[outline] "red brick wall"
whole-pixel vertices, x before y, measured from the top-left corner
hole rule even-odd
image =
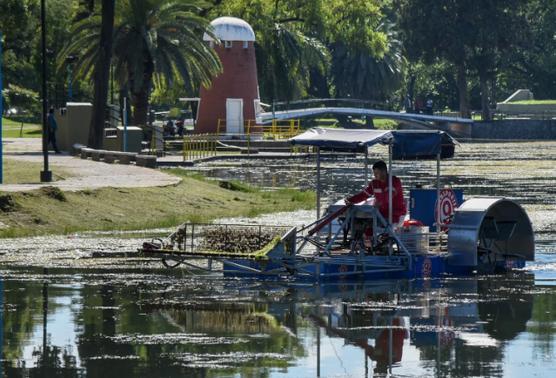
[[[226,98],[243,98],[243,112],[244,120],[255,119],[254,104],[254,100],[258,98],[258,85],[255,52],[253,42],[248,42],[248,48],[244,50],[242,41],[232,41],[232,48],[225,48],[223,43],[214,47],[221,60],[223,67],[223,73],[214,79],[210,88],[201,88],[200,95],[201,99],[195,132],[200,133],[213,133],[217,131],[218,118],[226,120]]]

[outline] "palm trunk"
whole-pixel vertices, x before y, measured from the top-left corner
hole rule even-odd
[[[145,64],[145,68],[142,80],[141,85],[136,91],[133,79],[130,80],[131,94],[131,104],[133,108],[133,115],[132,119],[133,125],[145,128],[148,120],[148,112],[150,92],[154,70],[154,65],[152,61],[147,61]]]
[[[102,148],[105,116],[108,96],[111,57],[112,53],[112,41],[114,17],[115,0],[102,0],[102,19],[99,60],[96,65],[94,73],[94,88],[93,111],[91,122],[89,130],[88,145],[93,148]]]
[[[460,115],[466,118],[470,118],[470,112],[468,98],[466,70],[464,65],[465,64],[461,63],[457,65],[457,75],[456,79],[457,83],[459,99],[459,107]]]
[[[483,121],[490,121],[492,117],[490,112],[489,95],[488,83],[487,78],[483,75],[480,74],[480,82],[481,96],[482,118]]]

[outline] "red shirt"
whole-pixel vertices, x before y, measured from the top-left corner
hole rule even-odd
[[[354,203],[359,203],[374,195],[375,199],[375,203],[383,217],[388,221],[388,181],[384,182],[376,179],[373,179],[364,190],[348,199],[349,202]],[[400,181],[396,176],[392,176],[392,182],[393,186],[392,195],[393,204],[392,209],[392,219],[393,223],[397,223],[399,221],[400,217],[406,214],[406,207],[403,195],[403,189]]]

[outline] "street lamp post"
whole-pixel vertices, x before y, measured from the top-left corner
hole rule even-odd
[[[3,149],[2,142],[3,144],[2,135],[2,119],[4,110],[3,107],[3,94],[2,61],[2,32],[0,32],[0,184],[4,183],[3,182]]]
[[[66,57],[66,68],[67,72],[68,88],[68,92],[67,94],[68,98],[67,102],[71,102],[73,99],[72,77],[73,75],[73,63],[77,60],[77,56],[73,55],[70,55]]]
[[[45,10],[45,0],[41,0],[41,37],[42,59],[42,136],[42,144],[44,165],[44,169],[40,173],[40,178],[41,182],[52,182],[52,173],[49,169],[48,162],[48,136],[47,113],[47,87],[46,82],[47,78],[46,55],[46,33]]]

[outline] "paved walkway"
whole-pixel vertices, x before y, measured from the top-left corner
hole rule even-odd
[[[108,187],[118,187],[125,188],[163,186],[178,184],[182,180],[175,176],[167,174],[157,170],[130,165],[110,164],[77,158],[66,154],[56,155],[51,153],[48,158],[51,169],[55,174],[56,168],[61,169],[70,176],[66,179],[49,183],[15,184],[0,184],[0,191],[25,191],[37,189],[43,186],[55,186],[66,191],[75,191]],[[43,160],[41,138],[3,138],[4,158],[42,164]]]

